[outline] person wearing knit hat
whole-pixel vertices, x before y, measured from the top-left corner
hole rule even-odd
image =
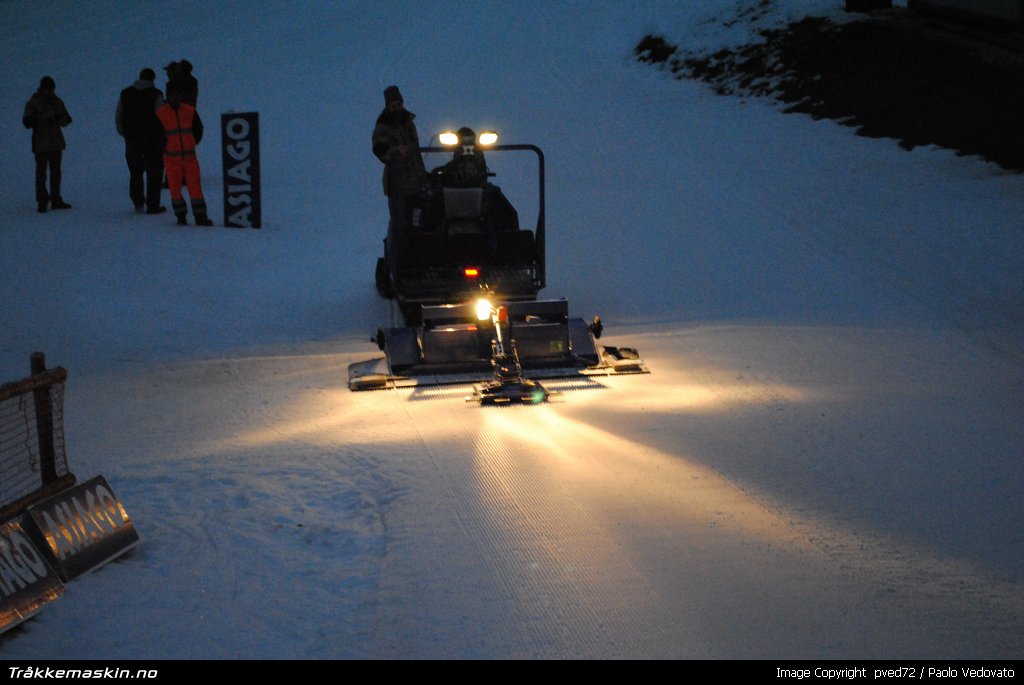
[[[71,205],[65,202],[61,193],[62,167],[62,152],[67,146],[61,129],[69,125],[72,121],[63,101],[55,93],[56,84],[52,77],[45,76],[40,80],[39,89],[27,102],[24,112],[22,122],[25,127],[32,130],[32,148],[35,158],[35,189],[38,211],[43,214],[50,206],[54,209],[70,209]],[[48,172],[50,187],[47,191],[47,176]]]
[[[419,146],[419,140],[414,121],[415,115],[404,108],[404,97],[397,86],[391,85],[384,89],[385,107],[377,119],[372,136],[372,152],[385,166],[383,176],[383,190],[388,199],[389,211],[392,223],[400,230],[410,227],[413,206],[413,199],[426,180],[426,172]]]

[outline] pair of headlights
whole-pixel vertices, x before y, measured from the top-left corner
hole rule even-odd
[[[496,143],[498,138],[497,133],[490,131],[485,131],[472,137],[464,135],[462,138],[458,133],[450,131],[446,131],[439,134],[438,139],[442,146],[470,145],[489,146]]]

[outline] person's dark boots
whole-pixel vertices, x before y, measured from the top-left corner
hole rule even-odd
[[[71,205],[62,200],[52,201],[51,205],[53,209],[70,209]]]
[[[185,214],[177,214],[177,225],[182,226],[187,225],[187,218]]]
[[[48,208],[48,203],[46,202],[39,202],[37,208],[37,212],[40,213],[46,213]]]
[[[153,215],[165,213],[168,209],[164,206],[157,206],[155,207],[151,207],[145,210],[145,213],[149,215]]]
[[[208,217],[208,212],[206,203],[204,198],[196,198],[192,200],[192,212],[197,226],[212,226],[212,222]]]

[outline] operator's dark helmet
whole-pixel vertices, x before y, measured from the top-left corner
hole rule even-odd
[[[457,134],[462,145],[475,145],[476,141],[476,135],[474,131],[466,126],[458,130]]]

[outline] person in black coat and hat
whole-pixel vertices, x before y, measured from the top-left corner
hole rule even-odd
[[[404,108],[404,100],[397,86],[391,85],[384,90],[385,107],[377,119],[372,136],[372,152],[385,165],[383,179],[384,192],[388,198],[391,220],[397,229],[402,230],[409,228],[413,206],[413,200],[425,181],[426,175],[424,164],[419,148],[418,132],[414,123],[415,115]]]
[[[55,94],[55,80],[49,76],[44,76],[40,82],[39,89],[27,102],[24,112],[22,122],[25,127],[32,130],[32,148],[35,158],[35,193],[39,212],[44,214],[50,206],[54,209],[70,209],[71,205],[65,202],[61,193],[62,169],[62,152],[67,147],[61,128],[68,126],[72,121],[63,101]],[[49,172],[49,192],[47,188],[47,172]]]

